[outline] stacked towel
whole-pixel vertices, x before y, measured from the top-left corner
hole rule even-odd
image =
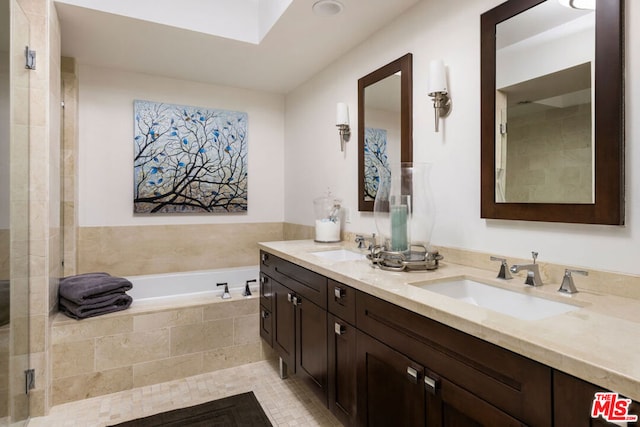
[[[59,309],[68,316],[77,319],[82,319],[101,315],[126,309],[132,304],[132,298],[125,293],[132,288],[132,283],[124,278],[112,276],[107,273],[88,273],[66,277],[60,280],[59,291]]]
[[[0,326],[3,326],[9,323],[10,319],[10,280],[0,280]]]

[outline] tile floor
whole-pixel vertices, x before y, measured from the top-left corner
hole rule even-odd
[[[103,427],[173,409],[190,406],[252,390],[274,426],[337,426],[341,425],[298,378],[292,376],[285,380],[280,380],[276,361],[268,360],[173,381],[64,404],[53,407],[48,416],[30,419],[28,427]]]

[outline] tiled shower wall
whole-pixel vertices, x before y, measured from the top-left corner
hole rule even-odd
[[[593,152],[591,126],[591,103],[562,108],[556,108],[509,119],[507,155],[506,199],[511,202],[588,203],[592,202],[593,168]]]

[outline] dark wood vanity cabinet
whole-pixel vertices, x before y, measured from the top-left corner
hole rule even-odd
[[[260,337],[271,347],[273,347],[273,315],[271,283],[270,278],[263,273],[260,273]]]
[[[328,406],[332,413],[345,425],[355,425],[356,419],[356,383],[357,379],[356,366],[356,340],[357,330],[355,326],[355,305],[356,293],[354,289],[329,279],[328,284],[328,308],[329,312],[327,325],[328,341],[328,373],[329,377],[328,398]]]
[[[591,418],[591,406],[598,387],[478,338],[322,276],[263,251],[261,255],[261,337],[277,352],[291,372],[301,376],[342,423],[348,426],[541,426],[572,427],[610,425],[600,418]],[[633,401],[629,414],[640,415],[640,405]]]
[[[303,378],[320,399],[326,404],[328,379],[327,372],[327,313],[326,306],[327,278],[262,251],[261,256],[261,307],[271,308],[271,345],[283,362],[285,369]],[[268,335],[261,326],[261,336],[269,343]]]
[[[362,350],[358,339],[358,396],[360,400],[369,400],[371,387],[386,388],[388,383],[409,383],[404,386],[419,385],[422,391],[410,393],[416,401],[404,407],[407,415],[413,417],[413,408],[422,404],[424,411],[423,421],[412,425],[436,426],[463,425],[467,426],[522,425],[545,426],[551,423],[551,369],[536,362],[364,293],[359,293],[357,299],[356,320],[359,330],[371,337],[364,342],[379,341],[378,350],[384,346],[406,358],[404,367],[395,365],[400,359],[388,351],[383,354],[391,355],[386,370],[395,373],[395,378],[376,386],[365,373],[372,369],[367,365],[373,362],[376,370],[382,370],[386,360],[381,357],[372,357],[367,351],[371,344]],[[375,417],[368,413],[369,409],[383,410],[377,402],[358,402],[358,416],[361,425],[370,425]]]

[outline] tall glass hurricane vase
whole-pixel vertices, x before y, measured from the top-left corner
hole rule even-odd
[[[411,225],[412,235],[411,244],[415,247],[422,247],[429,253],[433,252],[431,245],[431,240],[435,219],[436,210],[430,183],[430,175],[432,164],[428,163],[413,163],[411,170],[411,175],[413,202],[412,222]]]
[[[415,257],[423,258],[430,249],[431,239],[435,215],[435,208],[429,182],[429,176],[431,165],[426,163],[403,163],[391,167],[391,172],[380,177],[380,183],[374,204],[374,218],[384,251],[404,254],[408,260]]]

